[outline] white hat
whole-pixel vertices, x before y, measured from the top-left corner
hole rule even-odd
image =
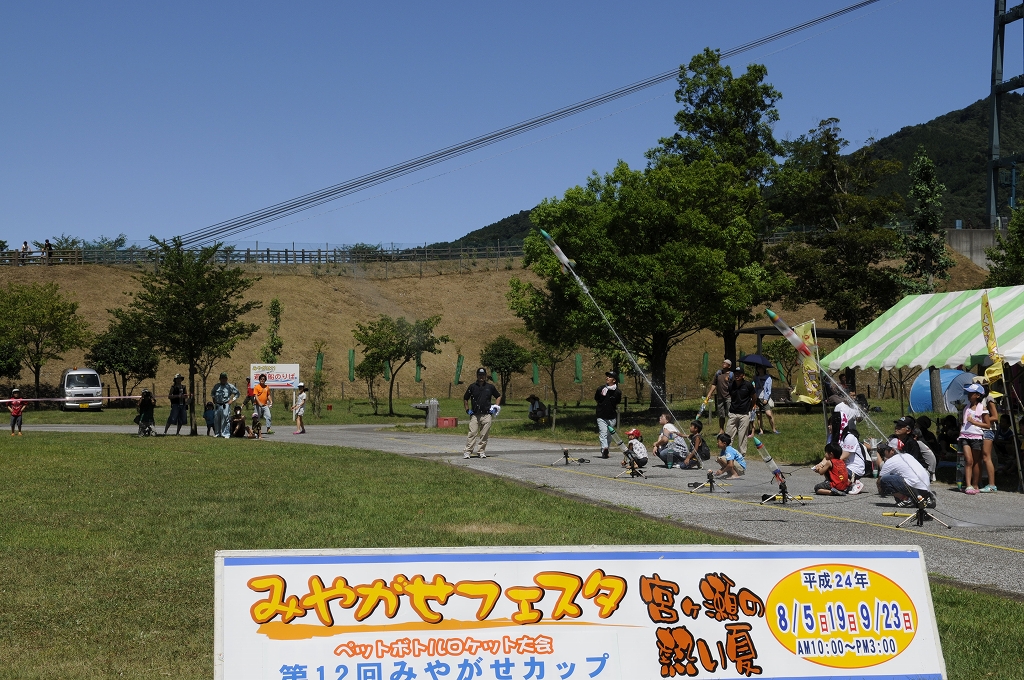
[[[976,393],[984,396],[985,391],[984,387],[976,383],[972,383],[964,387],[965,393]]]
[[[299,382],[297,385],[298,388],[302,388],[304,387],[304,383],[303,382]]]

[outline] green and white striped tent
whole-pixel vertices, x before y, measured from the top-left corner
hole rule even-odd
[[[823,359],[821,364],[831,370],[853,367],[864,369],[911,367],[954,367],[970,363],[972,356],[988,353],[981,327],[981,298],[983,289],[945,293],[907,296]],[[1024,286],[989,288],[989,298],[993,311],[999,348],[1009,364],[1020,362],[1024,353]]]

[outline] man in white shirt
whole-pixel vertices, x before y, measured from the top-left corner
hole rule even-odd
[[[908,454],[900,453],[897,447],[900,441],[893,439],[879,447],[879,453],[883,461],[877,482],[880,495],[892,495],[897,502],[897,507],[917,507],[918,498],[924,498],[927,508],[936,508],[936,497],[930,490],[930,475],[918,461]]]

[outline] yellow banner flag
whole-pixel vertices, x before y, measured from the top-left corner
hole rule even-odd
[[[983,333],[987,346],[988,353],[993,362],[999,362],[1002,358],[999,352],[993,313],[988,297],[987,290],[982,294],[981,305],[981,324]]]
[[[803,403],[814,404],[821,403],[822,398],[817,364],[815,358],[816,353],[814,329],[815,325],[813,320],[791,327],[798,336],[812,351],[812,356],[801,356],[801,362],[802,384],[798,386],[796,400]]]

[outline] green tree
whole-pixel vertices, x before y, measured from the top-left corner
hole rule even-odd
[[[260,326],[241,320],[250,312],[261,307],[260,301],[244,300],[245,294],[259,278],[247,276],[240,267],[230,267],[215,260],[222,247],[220,243],[197,250],[186,249],[178,237],[169,242],[150,237],[157,250],[157,265],[155,270],[136,277],[142,289],[134,294],[130,309],[137,314],[154,347],[175,363],[189,366],[189,392],[195,395],[195,377],[203,360],[228,356],[238,342],[252,336]],[[197,434],[193,402],[191,409],[191,435]]]
[[[369,402],[373,409],[374,415],[378,415],[379,400],[376,389],[378,379],[381,378],[384,370],[384,362],[375,356],[368,355],[356,365],[354,370],[356,378],[362,380],[366,383]]]
[[[318,418],[322,418],[322,410],[327,382],[326,376],[322,366],[323,354],[327,344],[323,338],[318,338],[313,341],[313,352],[315,359],[315,368],[313,376],[309,383],[309,400],[312,413]]]
[[[35,395],[39,395],[40,375],[43,366],[52,361],[61,361],[65,351],[87,347],[90,339],[87,323],[77,312],[78,304],[63,296],[56,283],[37,284],[24,284],[8,283],[2,294],[0,302],[0,337],[4,337],[14,351],[14,355],[22,366],[34,374]]]
[[[434,331],[441,321],[440,315],[410,323],[403,317],[395,319],[382,314],[377,320],[365,325],[357,322],[353,335],[356,341],[363,346],[363,356],[379,360],[382,370],[386,361],[390,364],[391,370],[388,401],[390,415],[394,415],[393,406],[393,392],[398,373],[407,363],[423,353],[437,354],[441,352],[441,345],[450,341],[449,336],[435,336]]]
[[[1024,210],[1018,209],[1012,211],[1012,215],[1007,227],[1007,233],[1005,238],[997,232],[996,239],[996,245],[986,250],[986,254],[990,262],[989,273],[984,283],[985,287],[1011,286],[1024,285]]]
[[[794,374],[801,362],[801,358],[797,351],[789,341],[783,338],[766,342],[762,346],[762,354],[773,362],[783,367],[783,377],[788,385],[793,386],[793,378]]]
[[[268,311],[270,322],[267,329],[268,333],[267,339],[259,351],[259,361],[262,363],[267,363],[271,364],[276,363],[283,348],[283,340],[280,338],[279,333],[283,308],[278,298],[272,298],[269,304]]]
[[[881,179],[899,171],[899,162],[876,159],[869,145],[848,155],[841,153],[849,143],[841,137],[837,119],[826,119],[808,134],[784,144],[786,159],[767,192],[772,208],[785,217],[790,233],[787,239],[771,249],[770,254],[793,279],[789,300],[798,304],[815,302],[825,309],[825,318],[846,329],[857,329],[897,302],[908,289],[901,261],[904,254],[902,236],[889,227],[903,208],[902,198],[895,194],[877,195],[875,188]]]
[[[717,314],[706,322],[724,341],[724,355],[736,360],[736,329],[754,319],[752,308],[778,297],[788,289],[789,280],[763,256],[763,238],[769,236],[778,225],[778,216],[767,210],[761,193],[777,168],[775,158],[783,150],[773,135],[773,127],[779,118],[776,103],[783,95],[766,81],[767,69],[762,65],[751,63],[743,74],[735,77],[730,67],[721,64],[719,51],[707,48],[680,69],[676,101],[683,105],[674,118],[679,130],[673,137],[660,139],[660,146],[649,151],[647,157],[658,163],[683,164],[697,167],[703,162],[734,171],[732,195],[718,200],[742,201],[737,220],[722,223],[723,235],[728,245],[724,250],[722,270],[730,280],[730,286],[723,296],[713,301]]]
[[[909,214],[912,222],[912,232],[905,237],[906,258],[904,272],[908,280],[908,289],[913,292],[932,294],[935,290],[935,279],[950,280],[949,270],[956,262],[947,254],[945,233],[941,226],[943,214],[942,197],[946,190],[945,186],[938,181],[934,162],[929,157],[922,145],[918,150],[911,165],[909,173],[911,181],[908,197],[910,204]]]
[[[509,383],[514,373],[524,373],[526,365],[532,360],[531,352],[504,335],[500,335],[483,347],[480,355],[481,365],[485,366],[498,374],[501,387],[501,404],[505,403]]]
[[[155,378],[159,364],[159,355],[148,338],[139,332],[140,322],[138,318],[122,310],[111,310],[112,318],[106,331],[96,336],[85,357],[86,362],[102,375],[109,374],[113,376],[118,395],[125,396],[133,394],[135,388],[145,379]]]
[[[20,357],[17,344],[13,339],[4,335],[0,335],[0,378],[7,378],[13,380],[20,379],[21,365]]]

